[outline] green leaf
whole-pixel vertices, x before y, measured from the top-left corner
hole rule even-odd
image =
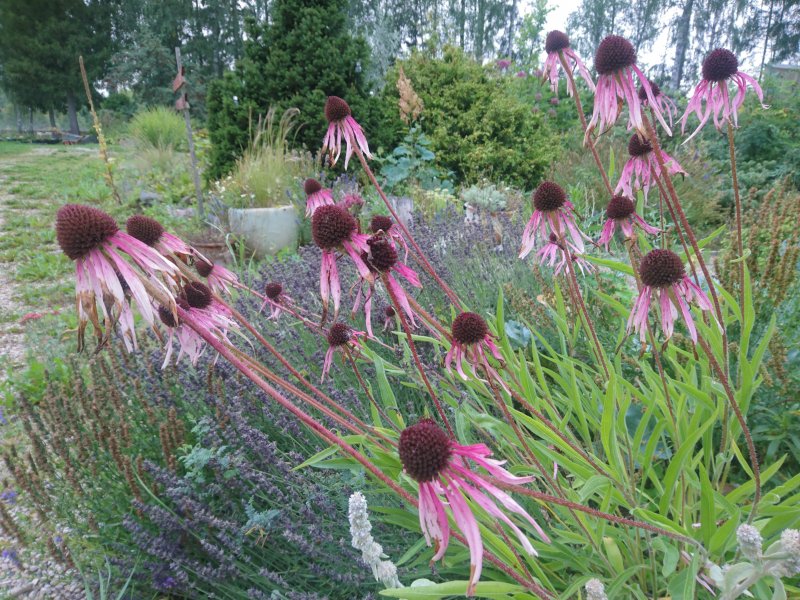
[[[461,580],[417,587],[396,588],[383,590],[379,593],[383,596],[408,600],[432,600],[444,598],[449,596],[464,597],[469,582]],[[474,597],[481,598],[487,598],[491,600],[502,600],[513,599],[522,600],[531,597],[524,588],[516,584],[501,582],[482,581],[477,584]]]

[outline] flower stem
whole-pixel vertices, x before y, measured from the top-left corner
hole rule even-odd
[[[732,123],[728,119],[727,126],[727,133],[729,149],[732,180],[735,202],[736,237],[738,270],[739,278],[738,282],[739,292],[739,302],[743,330],[745,316],[744,297],[744,256],[742,230],[742,223],[741,202],[737,171],[737,165],[735,155],[734,133]]]

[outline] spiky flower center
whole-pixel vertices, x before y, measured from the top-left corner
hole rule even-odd
[[[662,288],[673,285],[681,281],[685,276],[685,269],[682,261],[678,255],[671,251],[666,249],[654,249],[647,254],[642,260],[640,266],[640,275],[643,283],[649,287]]]
[[[384,311],[384,313],[387,318],[391,318],[395,317],[396,313],[395,309],[391,306],[387,306]]]
[[[548,54],[562,50],[570,46],[569,38],[565,33],[554,29],[547,34],[545,44],[545,49]]]
[[[606,75],[611,74],[635,64],[636,60],[636,53],[632,44],[622,36],[610,35],[603,39],[599,45],[596,52],[594,62],[596,71],[601,75]]]
[[[631,137],[628,144],[628,151],[630,156],[635,157],[644,156],[653,150],[650,142],[639,137],[639,135],[635,133]]]
[[[126,223],[126,230],[128,234],[140,241],[149,246],[154,246],[159,240],[164,232],[163,226],[156,220],[143,215],[134,215],[129,218]]]
[[[212,292],[208,286],[199,282],[190,282],[183,287],[183,295],[190,307],[194,308],[203,309],[207,307],[211,304],[213,297]]]
[[[488,326],[485,320],[480,315],[470,312],[463,312],[456,317],[453,322],[451,328],[452,335],[456,343],[464,345],[469,345],[479,343],[486,337],[489,332]]]
[[[318,180],[311,178],[307,178],[304,183],[304,191],[307,196],[311,196],[313,194],[319,192],[322,188],[322,186]]]
[[[158,314],[161,321],[168,327],[173,328],[178,326],[178,322],[171,310],[167,307],[163,305],[159,305],[158,310]]]
[[[266,295],[270,300],[275,300],[281,295],[282,291],[282,284],[275,282],[271,282],[266,285]]]
[[[327,99],[324,111],[327,119],[329,123],[341,121],[351,115],[351,110],[347,102],[342,98],[335,96],[329,96]]]
[[[339,322],[332,324],[327,335],[327,340],[330,346],[336,347],[343,346],[349,342],[351,336],[350,329],[346,324]]]
[[[632,215],[635,211],[635,206],[632,200],[626,196],[619,195],[613,197],[609,202],[606,209],[606,217],[610,219],[623,219]]]
[[[342,242],[350,238],[351,234],[357,227],[357,223],[354,217],[341,207],[334,205],[327,205],[318,208],[312,215],[312,236],[316,244],[323,250],[329,250],[340,246]]]
[[[432,481],[448,466],[452,453],[452,443],[446,433],[431,419],[426,418],[402,431],[399,442],[399,456],[405,471],[412,478],[421,483]]]
[[[648,79],[648,82],[650,86],[653,98],[657,98],[661,94],[661,90],[659,86],[654,82]],[[639,100],[643,102],[649,100],[645,89],[643,85],[640,85],[638,92],[638,96]]]
[[[717,48],[710,53],[703,62],[702,69],[702,78],[708,81],[719,82],[727,79],[738,72],[738,60],[734,54],[728,50],[723,48]]]
[[[68,204],[63,206],[58,210],[56,218],[56,234],[58,243],[62,250],[70,259],[75,260],[83,257],[101,244],[107,239],[119,231],[117,224],[111,216],[100,210],[89,206],[73,204]]]
[[[375,215],[370,222],[370,229],[372,233],[378,233],[378,231],[382,231],[387,232],[392,227],[393,223],[392,219],[388,216],[382,215]]]
[[[544,181],[538,186],[533,195],[533,204],[535,209],[541,211],[553,211],[558,209],[564,205],[567,199],[565,191],[557,184],[551,181]]]
[[[392,246],[391,242],[382,236],[375,236],[366,241],[370,248],[370,255],[369,259],[371,264],[380,272],[388,272],[398,262],[398,256],[396,251]]]
[[[195,264],[195,267],[198,273],[203,277],[208,277],[211,273],[215,264],[211,262],[198,257]]]

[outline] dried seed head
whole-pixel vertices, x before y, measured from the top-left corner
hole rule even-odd
[[[702,78],[708,81],[719,82],[727,79],[738,72],[738,61],[735,55],[727,49],[721,48],[717,48],[710,53],[705,59],[702,66]]]
[[[212,292],[208,286],[199,282],[190,282],[183,287],[183,295],[190,307],[201,309],[208,307],[212,303],[213,296]]]
[[[158,310],[158,314],[161,321],[168,327],[173,328],[178,326],[178,322],[169,308],[163,305],[159,305]]]
[[[399,453],[400,459],[406,473],[418,482],[422,483],[434,480],[448,465],[452,452],[452,444],[446,433],[431,419],[426,418],[402,431],[399,442]]]
[[[610,219],[623,219],[632,215],[635,211],[635,206],[632,200],[626,196],[618,195],[612,198],[609,202],[606,209],[606,217]]]
[[[488,326],[485,320],[480,315],[470,312],[463,312],[456,317],[452,323],[451,330],[455,342],[464,345],[469,345],[479,343],[486,337],[489,332]]]
[[[395,317],[396,313],[395,309],[391,306],[387,306],[384,310],[384,314],[386,318],[391,318]]]
[[[161,224],[156,220],[143,215],[134,215],[129,218],[126,223],[126,230],[128,234],[145,244],[152,247],[158,242],[165,230]]]
[[[56,218],[56,234],[58,243],[62,250],[70,259],[75,260],[83,257],[111,236],[118,232],[119,228],[113,218],[106,213],[93,207],[75,204],[68,204],[63,206],[58,210]]]
[[[652,147],[649,141],[640,138],[638,134],[634,133],[631,137],[628,144],[628,151],[630,156],[636,157],[643,156],[652,151]]]
[[[327,340],[330,346],[336,347],[343,346],[349,342],[351,336],[350,329],[346,324],[339,322],[332,324],[327,335]]]
[[[282,291],[282,284],[275,282],[271,282],[266,285],[266,295],[270,300],[275,300],[281,295]]]
[[[391,217],[383,215],[375,215],[370,222],[370,229],[372,233],[378,233],[378,231],[382,231],[386,232],[392,227],[393,223]]]
[[[349,106],[346,101],[339,97],[335,96],[328,96],[324,110],[325,116],[329,123],[341,121],[352,114]]]
[[[562,50],[570,46],[569,38],[565,33],[554,29],[547,34],[545,44],[545,49],[548,54]]]
[[[316,244],[323,250],[329,250],[340,246],[342,242],[348,239],[357,226],[355,218],[342,208],[335,205],[326,205],[317,208],[312,217],[312,236]]]
[[[598,46],[595,56],[594,63],[596,71],[601,75],[611,74],[632,65],[636,63],[636,53],[634,48],[630,42],[621,36],[611,35],[603,39]]]
[[[647,254],[642,260],[640,264],[640,274],[642,282],[648,287],[663,288],[673,285],[681,281],[685,276],[685,269],[682,261],[678,255],[671,251],[666,249],[654,249]]]
[[[322,188],[322,186],[318,180],[311,178],[307,178],[304,183],[304,191],[307,196],[311,196],[313,194],[319,192]]]
[[[207,261],[203,259],[198,257],[195,263],[195,267],[199,275],[203,277],[208,277],[211,273],[214,266],[213,262]]]
[[[652,96],[656,99],[661,93],[660,87],[654,82],[648,79],[648,82],[651,88]],[[638,96],[639,100],[643,102],[648,100],[645,88],[641,84],[638,90]]]
[[[565,191],[557,184],[551,181],[544,181],[535,190],[533,196],[533,204],[535,209],[541,211],[553,211],[558,209],[565,204],[567,197]]]
[[[396,251],[389,240],[382,236],[375,236],[366,240],[370,248],[370,262],[379,272],[387,272],[398,262],[398,256]]]

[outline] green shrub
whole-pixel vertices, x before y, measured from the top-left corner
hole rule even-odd
[[[186,142],[186,132],[184,119],[172,109],[165,107],[155,107],[139,113],[133,119],[130,126],[130,134],[141,148],[165,148],[180,149]]]
[[[484,178],[528,189],[534,187],[556,155],[556,144],[541,115],[533,114],[529,106],[515,95],[507,79],[480,65],[457,48],[447,47],[441,60],[417,52],[400,64],[425,105],[419,125],[422,131],[431,141],[431,148],[441,166],[455,174],[456,178],[468,184],[475,183]],[[396,129],[402,126],[397,108],[398,93],[394,85],[398,75],[397,67],[389,72],[384,90],[385,113],[391,115]]]

